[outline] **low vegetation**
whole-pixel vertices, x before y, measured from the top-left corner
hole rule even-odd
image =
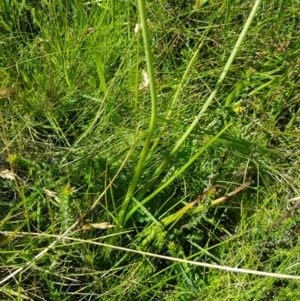
[[[299,95],[300,5],[298,1],[180,0],[143,1],[85,0],[67,1],[3,0],[0,4],[0,98],[1,149],[0,157],[0,300],[192,300],[300,300],[299,238],[300,170],[299,132],[300,118]]]

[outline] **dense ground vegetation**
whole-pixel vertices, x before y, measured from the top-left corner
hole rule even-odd
[[[220,81],[221,75],[251,12],[254,1],[226,0],[174,0],[148,1],[145,5],[147,20],[143,15],[143,1],[85,0],[62,1],[2,0],[0,4],[0,117],[1,129],[0,172],[0,300],[300,300],[299,280],[235,272],[193,265],[185,260],[294,276],[300,275],[299,213],[296,206],[300,196],[300,105],[299,67],[300,63],[300,2],[295,0],[262,1],[225,77]],[[151,255],[162,255],[183,260],[178,263]]]

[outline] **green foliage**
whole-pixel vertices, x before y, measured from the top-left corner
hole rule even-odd
[[[299,45],[299,5],[295,0],[261,2],[247,32],[245,25],[254,3],[234,0],[218,1],[116,1],[112,0],[72,1],[3,0],[0,4],[1,115],[0,190],[0,299],[11,300],[125,300],[299,300],[299,285],[296,281],[216,270],[113,249],[96,243],[104,243],[189,260],[276,273],[299,275],[299,208],[295,210],[276,227],[271,226],[291,205],[289,200],[299,196]],[[221,203],[212,203],[249,180],[253,184]],[[25,269],[12,275],[20,266]],[[239,36],[244,42],[236,44]]]

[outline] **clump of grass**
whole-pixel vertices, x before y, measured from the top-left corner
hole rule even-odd
[[[14,87],[13,93],[7,94],[1,108],[1,135],[4,147],[0,154],[1,195],[0,199],[1,293],[4,299],[14,300],[43,298],[47,300],[123,299],[142,300],[194,300],[200,297],[205,300],[282,300],[283,296],[297,300],[298,281],[269,277],[276,274],[299,275],[297,260],[299,246],[297,238],[298,220],[297,209],[275,229],[268,231],[285,211],[287,201],[299,196],[298,135],[299,119],[297,77],[299,36],[297,4],[255,2],[252,14],[248,3],[237,1],[192,1],[132,2],[120,3],[113,1],[41,2],[29,1],[1,3],[1,92]],[[271,273],[264,277],[247,273],[234,273],[231,267]],[[250,185],[229,198],[230,193],[249,180]],[[193,265],[191,261],[206,263],[200,266]]]

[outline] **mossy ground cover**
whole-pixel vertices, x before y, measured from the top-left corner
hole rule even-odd
[[[300,4],[296,1],[240,1],[236,0],[204,1],[81,1],[9,1],[0,2],[0,106],[1,139],[0,168],[0,300],[300,300],[299,280],[280,278],[277,274],[299,276],[299,213],[296,205],[300,197],[299,157],[300,118],[299,95]],[[266,276],[231,271],[231,267],[271,273]],[[194,265],[186,260],[217,265],[228,270]],[[170,257],[181,262],[155,257],[150,254]]]

